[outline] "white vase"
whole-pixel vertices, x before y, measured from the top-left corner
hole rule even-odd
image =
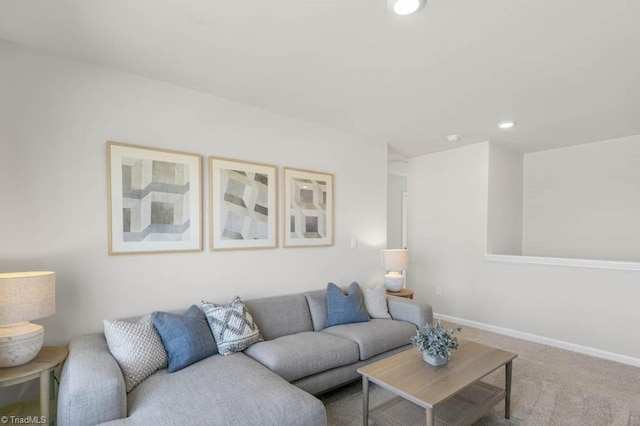
[[[426,351],[423,352],[423,360],[430,365],[435,366],[441,366],[446,365],[448,361],[448,357],[438,357],[429,355]]]

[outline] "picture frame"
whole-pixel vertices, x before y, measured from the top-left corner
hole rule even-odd
[[[202,156],[197,154],[108,141],[106,145],[107,161],[108,247],[108,255],[203,251],[202,175]]]
[[[302,247],[329,246],[333,245],[333,231],[334,227],[333,206],[333,174],[285,167],[282,172],[283,190],[282,198],[283,202],[283,246],[287,248],[292,247]]]
[[[265,249],[278,247],[277,176],[277,167],[267,164],[215,157],[209,157],[209,250]]]

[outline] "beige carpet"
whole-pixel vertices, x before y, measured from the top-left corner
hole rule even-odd
[[[459,337],[518,353],[513,365],[511,419],[504,419],[504,403],[500,403],[486,416],[474,424],[478,426],[499,425],[516,425],[539,426],[549,425],[604,426],[609,425],[640,426],[640,368],[630,366],[480,330],[465,326]],[[333,426],[362,425],[362,402],[361,383],[357,382],[320,396],[327,409],[328,423]],[[388,407],[382,414],[386,424],[403,426],[416,424],[425,425],[424,409],[404,401]],[[393,394],[373,384],[370,388],[370,406],[374,407],[394,398]],[[483,379],[488,383],[504,387],[504,369],[500,369]]]

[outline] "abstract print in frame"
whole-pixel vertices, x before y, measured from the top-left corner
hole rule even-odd
[[[277,248],[277,201],[276,166],[215,157],[209,157],[209,172],[210,250],[216,250]]]
[[[202,176],[201,172],[202,156],[195,154],[113,142],[107,142],[107,164],[109,247],[109,254],[137,254],[161,252],[202,251]]]
[[[284,215],[283,231],[284,237],[284,247],[326,246],[333,245],[333,175],[325,173],[289,168],[284,168],[283,173],[284,195],[283,193]]]

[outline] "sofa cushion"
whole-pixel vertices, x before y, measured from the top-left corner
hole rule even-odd
[[[327,289],[327,315],[325,327],[329,327],[337,325],[369,321],[369,317],[365,309],[363,296],[358,283],[354,282],[349,285],[346,295],[337,285],[328,282]]]
[[[235,353],[228,356],[215,355],[202,360],[180,371],[170,374],[165,370],[158,371],[130,393],[128,400],[128,417],[108,424],[110,425],[162,425],[169,424],[192,425],[326,425],[326,416],[324,406],[318,399],[290,384],[263,366],[241,353]]]
[[[384,286],[381,284],[373,288],[367,288],[365,287],[361,288],[367,312],[371,318],[386,319],[391,319],[391,316],[388,311],[386,290]]]
[[[265,340],[271,340],[286,335],[298,333],[306,331],[312,331],[313,329],[309,308],[305,296],[301,294],[278,296],[245,301],[245,305],[251,314],[259,329],[262,336]]]
[[[165,368],[168,360],[166,352],[157,331],[153,325],[149,315],[145,315],[136,322],[132,322],[125,320],[104,320],[104,333],[110,351],[120,367],[123,374],[127,393],[134,388],[157,370]]]
[[[163,344],[168,354],[168,373],[175,372],[200,360],[218,353],[216,344],[205,315],[196,305],[192,305],[184,315],[174,314],[166,312],[155,312],[151,313],[151,319],[161,338]]]
[[[383,319],[374,319],[368,322],[357,323],[340,325],[326,328],[320,334],[330,334],[348,339],[358,344],[361,360],[365,360],[379,354],[409,344],[411,338],[415,335],[417,328],[414,324],[402,321],[389,320]]]
[[[309,393],[317,395],[342,385],[363,378],[357,371],[361,367],[388,357],[395,354],[408,350],[417,350],[408,344],[365,360],[361,360],[356,363],[336,368],[291,382],[292,384]]]
[[[319,290],[317,291],[309,292],[304,294],[307,300],[312,321],[314,331],[320,331],[325,328],[327,311],[326,302],[326,290]]]
[[[220,353],[224,355],[241,351],[245,349],[256,342],[261,341],[262,338],[256,325],[241,299],[237,295],[230,304],[222,305],[203,301],[201,305],[206,316]]]
[[[303,332],[293,335],[284,336],[276,339],[257,343],[248,348],[244,353],[262,364],[288,381],[292,381],[333,368],[353,363],[359,360],[359,353],[358,346],[352,341],[333,335],[315,332]]]

